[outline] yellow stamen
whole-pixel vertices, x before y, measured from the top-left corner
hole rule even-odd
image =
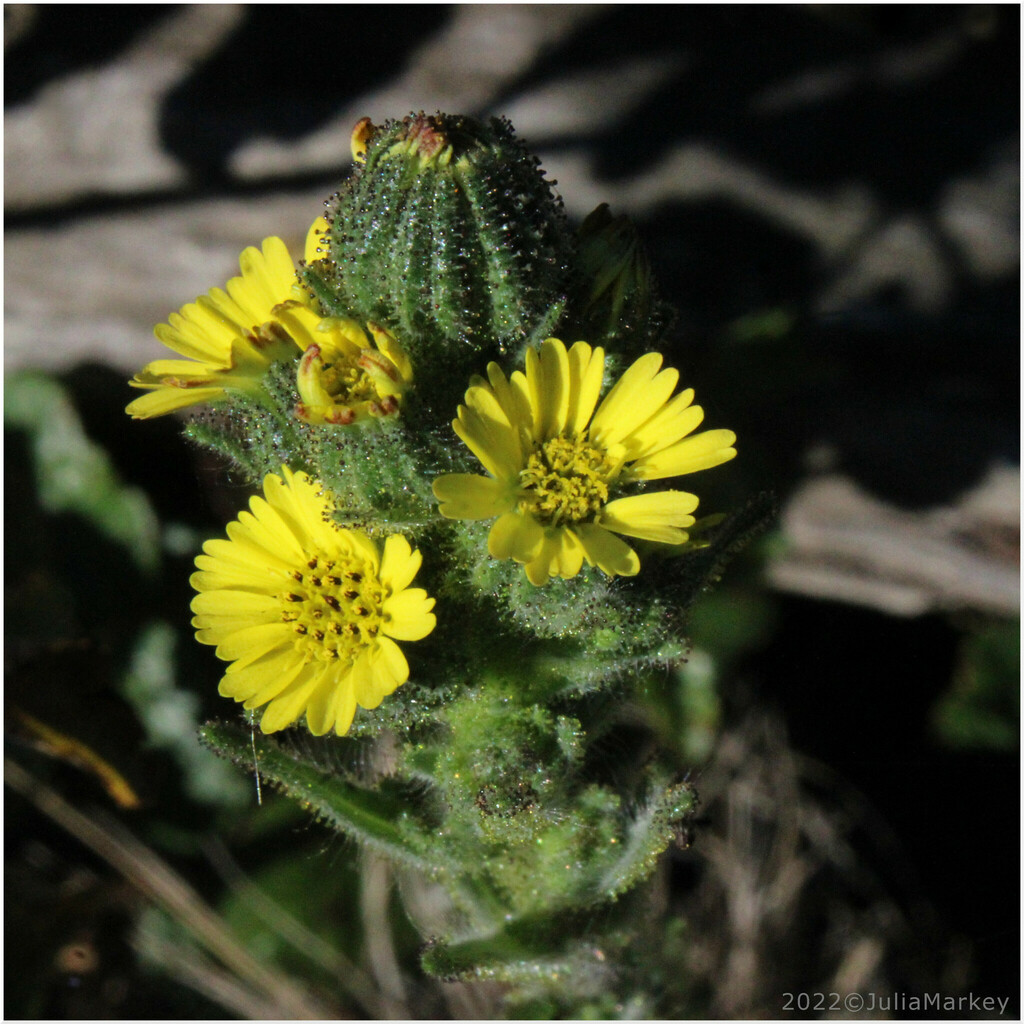
[[[520,484],[524,490],[521,501],[524,510],[530,512],[543,526],[590,522],[608,500],[608,485],[614,466],[604,452],[581,439],[558,436],[542,443],[537,443],[520,475]]]

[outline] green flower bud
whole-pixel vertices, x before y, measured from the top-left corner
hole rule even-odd
[[[486,125],[467,117],[420,114],[375,127],[364,117],[353,133],[354,176],[331,201],[325,245],[327,258],[306,269],[306,281],[328,313],[381,323],[407,344],[414,365],[430,355],[481,362],[478,354],[497,355],[549,334],[564,304],[573,244],[562,208],[534,157],[518,139],[507,121],[493,119]]]
[[[671,318],[669,310],[658,300],[649,261],[634,224],[626,216],[613,217],[607,204],[601,204],[582,223],[578,237],[579,280],[574,303],[580,327],[579,334],[595,344],[620,343],[626,338],[640,350],[657,342]]]

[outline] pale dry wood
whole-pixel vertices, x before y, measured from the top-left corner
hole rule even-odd
[[[994,466],[981,483],[949,505],[920,512],[903,510],[871,496],[852,480],[835,474],[809,480],[796,491],[782,513],[781,532],[785,551],[768,566],[767,580],[780,590],[869,606],[891,614],[905,616],[970,608],[1008,617],[1020,613],[1019,547],[1020,511],[1020,467]]]

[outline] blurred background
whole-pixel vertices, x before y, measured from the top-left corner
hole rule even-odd
[[[236,271],[240,249],[277,233],[297,252],[310,222],[348,171],[351,126],[418,110],[506,116],[538,154],[575,222],[602,201],[638,222],[664,296],[679,308],[670,357],[706,407],[708,424],[737,430],[739,459],[701,481],[702,510],[728,510],[768,492],[779,513],[694,611],[692,656],[678,674],[678,723],[663,739],[679,751],[703,800],[699,821],[665,858],[657,896],[688,929],[687,977],[696,1016],[827,1016],[783,1001],[786,991],[1009,997],[1007,1016],[1019,1016],[1019,10],[1016,6],[320,5],[55,5],[5,4],[6,904],[5,1017],[36,1018],[488,1017],[488,989],[430,983],[415,971],[418,945],[382,865],[360,859],[338,838],[197,745],[196,725],[234,711],[215,695],[219,664],[190,638],[188,578],[195,553],[248,498],[230,471],[182,442],[174,420],[128,421],[126,377],[161,353],[151,326]]]

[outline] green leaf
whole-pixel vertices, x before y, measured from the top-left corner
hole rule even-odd
[[[594,968],[600,970],[603,963],[597,956],[599,938],[595,931],[595,918],[593,910],[584,914],[562,907],[557,910],[517,917],[489,936],[472,938],[451,942],[431,941],[423,952],[420,963],[426,973],[447,980],[491,980],[509,983],[537,981],[542,978],[552,979],[579,969],[581,960],[589,960]],[[579,941],[580,934],[589,936],[586,943]]]
[[[602,898],[615,899],[649,876],[653,870],[657,860],[674,838],[676,828],[694,812],[697,802],[693,789],[685,783],[663,788],[657,796],[639,809],[626,826],[623,840],[616,846],[617,854],[608,859],[596,881],[595,890]]]
[[[199,729],[200,740],[214,751],[250,771],[257,767],[260,777],[271,782],[278,790],[295,800],[321,822],[351,837],[381,856],[435,876],[443,872],[443,865],[431,861],[424,853],[430,838],[418,820],[415,807],[393,795],[361,788],[345,780],[329,775],[301,758],[298,752],[286,749],[276,740],[233,724],[210,722]]]

